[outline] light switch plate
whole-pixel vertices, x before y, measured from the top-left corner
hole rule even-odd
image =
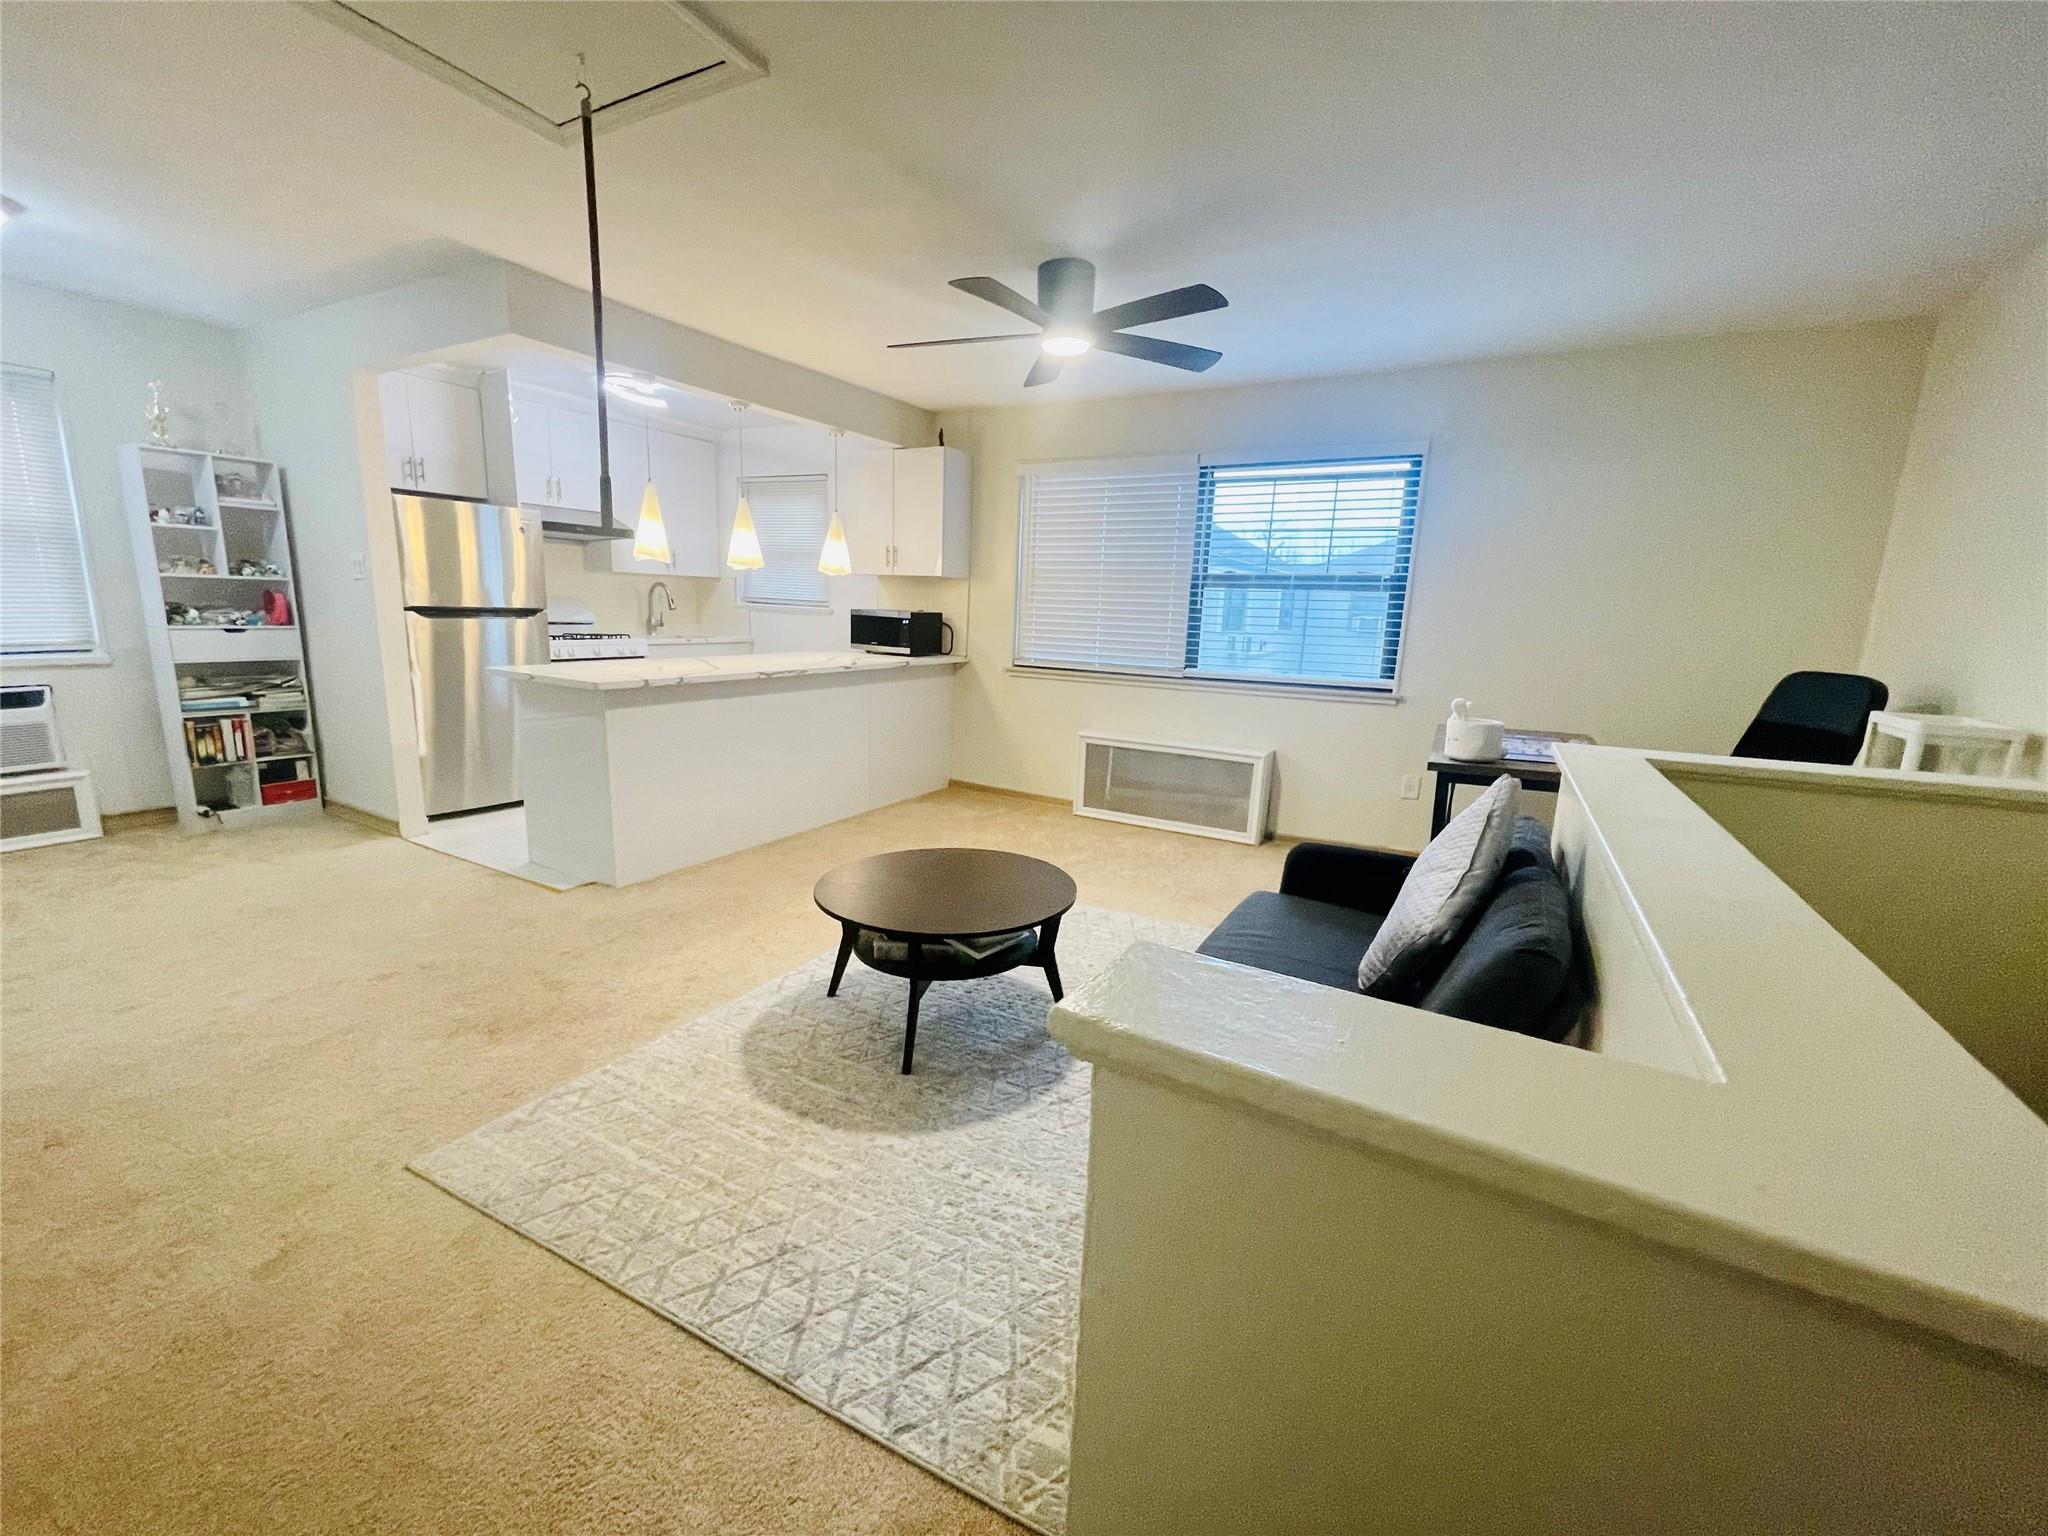
[[[1414,800],[1419,799],[1420,791],[1420,774],[1404,775],[1401,781],[1401,797],[1405,800]]]

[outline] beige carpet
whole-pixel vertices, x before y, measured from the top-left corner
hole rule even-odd
[[[166,829],[6,856],[0,867],[0,1521],[10,1536],[47,1532],[997,1533],[1018,1526],[403,1170],[404,1163],[803,962],[833,938],[808,892],[824,867],[883,848],[950,843],[1007,847],[1053,859],[1076,876],[1084,902],[1203,925],[1278,875],[1280,847],[1249,848],[1078,819],[1056,806],[956,789],[624,890],[556,892],[341,823],[189,838]]]

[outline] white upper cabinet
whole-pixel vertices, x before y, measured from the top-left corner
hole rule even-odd
[[[672,556],[667,564],[634,558],[630,541],[620,540],[608,545],[612,570],[658,575],[719,576],[724,574],[719,557],[717,512],[718,450],[713,443],[657,429],[634,429],[642,434],[623,449],[615,433],[613,455],[615,507],[619,521],[636,529],[650,463]]]
[[[513,394],[510,398],[510,431],[517,499],[523,505],[546,506],[553,502],[549,407],[545,402]]]
[[[487,500],[481,393],[476,388],[418,374],[390,372],[379,377],[379,397],[384,421],[387,468],[392,488],[417,494]]]
[[[855,574],[888,574],[893,532],[894,508],[894,451],[887,448],[845,449],[840,465],[839,511],[847,537],[851,570]]]
[[[512,449],[518,498],[522,505],[596,513],[600,510],[597,423],[594,408],[585,408],[524,393],[510,395]],[[615,480],[623,482],[626,471],[644,473],[644,448],[636,445],[622,458],[619,439],[622,425],[615,417],[610,423]],[[625,496],[616,497],[623,516]]]
[[[894,575],[963,578],[967,576],[971,464],[963,450],[932,447],[896,450],[893,457],[892,538],[886,573]]]
[[[552,404],[549,408],[549,438],[555,493],[550,505],[592,512],[599,511],[599,464],[596,414]]]

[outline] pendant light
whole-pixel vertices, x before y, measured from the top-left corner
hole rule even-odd
[[[744,432],[746,403],[735,401],[732,406],[739,413],[738,446],[739,463],[738,496],[726,559],[727,567],[737,570],[761,569],[765,564],[761,544],[753,519],[747,495],[744,453]]]
[[[647,477],[632,551],[634,558],[666,565],[671,564],[672,554],[651,470],[652,430],[643,433],[647,446]]]
[[[842,521],[839,512],[840,458],[839,450],[844,431],[834,429],[833,433],[832,514],[817,568],[820,572],[829,575],[846,575],[851,573],[850,554]]]

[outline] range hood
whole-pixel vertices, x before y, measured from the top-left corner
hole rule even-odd
[[[544,538],[561,541],[592,543],[631,539],[635,537],[635,529],[614,522],[609,528],[602,523],[600,514],[589,514],[601,520],[587,523],[561,520],[543,515],[541,524]],[[562,509],[543,509],[558,512]]]

